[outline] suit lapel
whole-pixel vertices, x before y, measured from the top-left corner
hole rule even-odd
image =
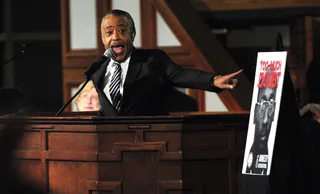
[[[126,78],[124,85],[123,95],[125,99],[126,94],[127,95],[130,90],[132,85],[135,81],[137,77],[141,70],[142,62],[141,58],[142,56],[138,53],[137,49],[134,48],[132,52],[131,58],[129,64],[128,70]]]
[[[102,85],[103,83],[103,79],[106,72],[107,67],[110,61],[110,59],[109,59],[105,61],[98,70],[92,77],[93,82],[99,87],[96,87],[97,90],[101,90],[103,91]]]
[[[109,100],[106,96],[103,90],[103,83],[106,71],[110,61],[110,59],[109,59],[103,64],[102,64],[98,71],[93,75],[92,79],[96,86],[96,89],[99,95],[99,96],[103,96],[104,100],[100,102],[101,107],[106,107],[102,110],[105,116],[117,116],[117,113],[113,106]],[[103,111],[106,110],[108,111]]]
[[[131,59],[130,60],[126,78],[124,85],[123,94],[123,102],[124,102],[128,101],[125,99],[129,98],[133,91],[131,90],[133,90],[132,86],[136,80],[141,70],[143,60],[140,58],[142,58],[141,54],[139,54],[138,50],[134,48],[131,55]],[[121,110],[122,114],[125,115],[130,109],[133,105],[131,101],[129,105],[128,104],[126,110]],[[123,103],[122,106],[124,105]]]

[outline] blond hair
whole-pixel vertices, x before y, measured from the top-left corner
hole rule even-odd
[[[75,99],[75,103],[78,104],[79,101],[82,93],[90,91],[92,88],[96,88],[95,87],[92,81],[93,80],[90,80],[80,93],[77,95]],[[78,90],[83,86],[85,82],[84,82],[80,84],[78,88]]]

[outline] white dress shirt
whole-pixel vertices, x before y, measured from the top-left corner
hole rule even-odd
[[[113,75],[115,70],[115,66],[117,66],[113,63],[116,62],[112,59],[111,59],[107,67],[107,68],[103,84],[104,85],[104,89],[103,90],[107,97],[110,102],[112,103],[112,101],[109,90],[110,85],[110,81]],[[120,90],[120,94],[123,95],[123,88],[125,81],[129,65],[130,59],[132,57],[130,57],[124,62],[120,63],[121,68],[122,70],[121,79]]]

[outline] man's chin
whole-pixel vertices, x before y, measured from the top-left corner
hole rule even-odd
[[[117,55],[116,57],[115,55],[115,60],[119,62],[123,62],[125,59],[125,55]]]

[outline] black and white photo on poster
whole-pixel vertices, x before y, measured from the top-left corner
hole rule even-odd
[[[282,90],[285,71],[287,53],[285,50],[280,52],[259,52],[257,58],[255,77],[254,84],[248,129],[245,151],[243,162],[242,171],[243,174],[256,175],[269,175],[270,173],[275,138],[281,101]]]

